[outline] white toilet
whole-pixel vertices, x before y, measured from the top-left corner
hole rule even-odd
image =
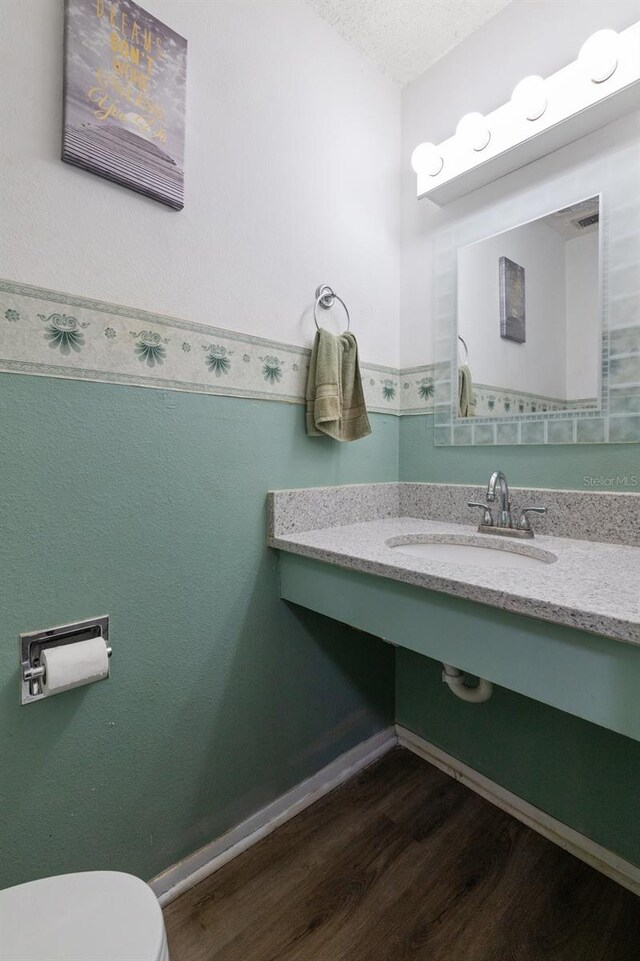
[[[106,871],[68,874],[33,881],[0,891],[0,960],[5,961],[170,961],[161,907],[150,887],[140,879],[125,873]]]

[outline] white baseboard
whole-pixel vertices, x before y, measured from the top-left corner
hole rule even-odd
[[[397,745],[395,729],[390,727],[352,749],[339,757],[313,776],[299,784],[291,790],[225,834],[169,868],[149,882],[161,905],[164,906],[220,868],[306,808],[334,789]]]
[[[640,895],[640,869],[632,864],[512,793],[402,726],[395,725],[399,745],[411,751],[554,843],[637,895]]]

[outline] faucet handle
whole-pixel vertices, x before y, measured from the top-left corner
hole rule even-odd
[[[480,527],[494,526],[494,523],[491,508],[486,504],[474,502],[468,502],[468,507],[481,509],[484,511]]]
[[[532,530],[527,514],[532,513],[543,514],[547,513],[547,508],[543,507],[530,507],[522,509],[517,526],[518,530],[528,531]]]

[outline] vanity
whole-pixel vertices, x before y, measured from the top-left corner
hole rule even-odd
[[[445,664],[443,679],[459,697],[460,674],[476,675],[486,687],[495,684],[640,741],[640,497],[637,474],[615,479],[626,491],[508,489],[505,476],[497,470],[486,485],[393,483],[270,492],[268,496],[268,544],[279,552],[281,597]],[[549,445],[611,445],[640,443],[640,151],[636,137],[598,160],[586,156],[555,175],[531,176],[528,187],[485,206],[477,197],[468,217],[452,216],[433,242],[433,301],[424,314],[433,331],[432,407],[419,412],[433,417],[434,447],[492,447],[499,467],[501,446],[545,445],[545,462],[551,463]],[[449,176],[441,163],[418,174],[426,197],[429,177]],[[610,473],[616,476],[616,448],[611,446]]]
[[[640,494],[512,489],[513,516],[533,504],[547,511],[531,520],[536,536],[523,538],[478,531],[479,512],[468,503],[485,504],[486,489],[464,485],[385,483],[269,492],[267,544],[279,552],[281,597],[381,638],[640,741]]]

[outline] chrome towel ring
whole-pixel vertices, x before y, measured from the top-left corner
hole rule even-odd
[[[457,338],[464,348],[465,352],[465,357],[464,364],[468,366],[469,360],[469,354],[468,347],[465,341],[462,336],[458,334]]]
[[[347,333],[350,328],[350,315],[345,303],[328,285],[324,284],[318,287],[315,292],[314,319],[317,329],[320,330],[318,322],[317,311],[319,306],[323,309],[327,310],[331,308],[336,300],[341,304],[345,312],[347,320]]]

